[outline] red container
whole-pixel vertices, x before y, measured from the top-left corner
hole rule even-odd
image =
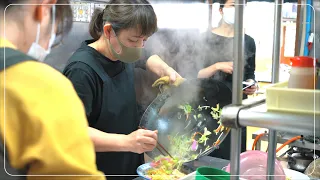
[[[294,57],[290,59],[291,61],[291,65],[292,67],[290,71],[290,76],[288,84],[288,88],[292,88],[311,89],[315,89],[316,85],[316,77],[317,71],[315,67],[316,67],[316,59],[311,57],[303,56],[297,56],[299,57]]]

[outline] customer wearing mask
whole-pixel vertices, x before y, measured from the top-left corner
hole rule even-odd
[[[15,179],[105,179],[104,175],[98,171],[95,162],[94,146],[88,134],[86,117],[83,105],[69,80],[59,72],[42,62],[52,47],[56,34],[63,37],[72,27],[72,11],[69,5],[54,5],[57,3],[68,4],[68,0],[1,0],[0,7],[5,16],[1,15],[0,64],[0,120],[1,139],[0,144],[1,155],[0,160],[1,167],[0,178],[6,180]],[[32,5],[9,5],[11,4],[34,4]],[[66,175],[79,175],[75,176],[63,177]],[[51,177],[42,177],[47,175]]]
[[[231,87],[232,83],[233,61],[234,61],[233,54],[234,29],[235,13],[235,0],[220,0],[220,8],[219,10],[222,17],[218,27],[214,28],[210,31],[205,34],[203,39],[208,49],[205,59],[204,65],[198,72],[198,78],[212,78],[226,82]],[[248,35],[245,35],[245,56],[244,77],[244,81],[255,82],[255,58],[256,48],[254,39]],[[218,150],[215,151],[210,155],[226,159],[230,159],[230,135],[229,134]],[[253,85],[243,91],[243,98],[247,98],[247,95],[251,95],[257,90],[257,86]],[[242,145],[241,150],[242,152],[246,151],[246,128],[243,128],[242,141]]]
[[[90,125],[89,130],[92,139],[94,143],[97,154],[97,167],[106,174],[108,179],[134,179],[130,175],[136,175],[136,168],[144,162],[143,152],[154,150],[157,143],[157,131],[138,129],[137,110],[136,98],[134,84],[134,67],[141,56],[145,41],[157,30],[157,20],[156,15],[151,5],[131,5],[134,4],[149,4],[148,0],[110,0],[103,11],[97,9],[94,13],[90,25],[90,33],[93,39],[84,41],[81,46],[71,57],[63,73],[70,79],[74,86],[85,107],[88,120]],[[158,56],[154,55],[149,58],[145,63],[139,63],[139,65],[143,65],[160,77],[165,76],[170,76],[172,82],[181,76],[174,70],[161,60]]]

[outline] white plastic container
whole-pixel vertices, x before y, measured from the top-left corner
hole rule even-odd
[[[314,114],[320,114],[320,90],[306,89],[302,89],[288,88],[288,81],[275,84],[266,88],[266,101],[267,111],[272,111],[292,113]]]
[[[303,56],[299,56],[301,57],[297,57],[291,58],[292,66],[291,70],[290,71],[290,77],[288,83],[288,88],[307,89],[315,89],[316,87],[316,71],[315,69],[316,59],[315,59],[311,57]]]

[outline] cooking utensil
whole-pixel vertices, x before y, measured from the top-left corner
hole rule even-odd
[[[294,147],[292,152],[289,152],[287,153],[288,157],[288,166],[292,169],[304,173],[307,168],[311,162],[318,158],[318,156],[314,154],[313,150],[298,148]]]
[[[219,122],[210,115],[212,111],[211,107],[216,107],[219,103],[220,108],[231,103],[232,94],[231,91],[231,84],[224,82],[211,79],[191,79],[183,82],[180,86],[170,88],[160,93],[147,108],[142,117],[140,122],[140,126],[152,130],[158,130],[158,140],[169,153],[174,157],[181,157],[185,162],[193,160],[197,158],[199,154],[202,155],[207,153],[216,149],[219,145],[229,133],[228,129],[223,129],[216,134],[212,131],[219,127]],[[200,143],[195,142],[201,137],[201,132],[203,135],[205,127],[211,133],[205,143]],[[162,154],[156,149],[151,152],[145,153],[153,159]],[[181,110],[181,105],[192,109],[192,114],[184,113],[183,107]],[[197,148],[192,150],[192,146],[196,144]],[[185,148],[185,152],[181,150]],[[203,107],[199,109],[198,107]]]

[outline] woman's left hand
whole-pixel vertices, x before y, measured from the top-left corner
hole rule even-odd
[[[255,93],[256,92],[258,88],[257,89],[257,84],[256,83],[250,87],[245,89],[243,92],[243,93],[247,95],[251,95]],[[246,81],[249,82],[254,81],[250,79],[248,80]]]

